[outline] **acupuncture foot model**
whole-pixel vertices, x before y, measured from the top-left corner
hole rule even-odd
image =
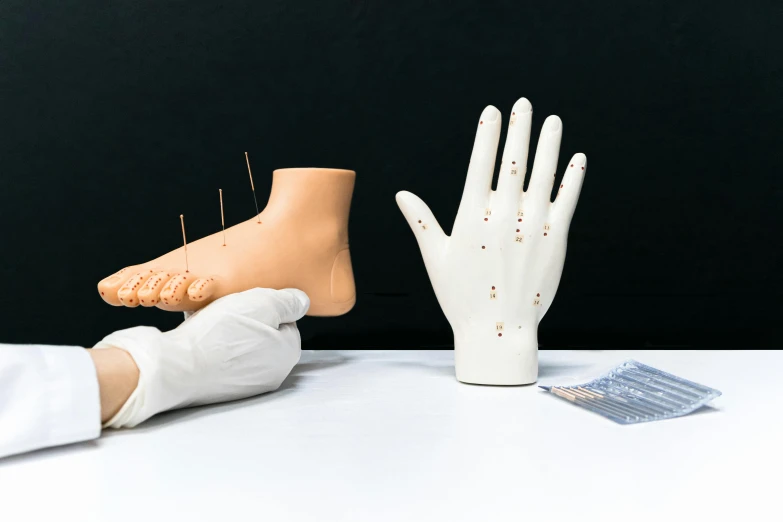
[[[101,296],[110,305],[132,307],[156,307],[170,311],[194,311],[223,296],[256,287],[279,289],[298,288],[307,293],[311,301],[308,316],[336,316],[348,312],[355,304],[355,287],[349,251],[347,223],[355,178],[354,171],[332,169],[303,168],[274,170],[272,188],[268,204],[260,214],[247,221],[187,245],[187,260],[184,246],[147,263],[127,267],[99,282],[98,289]]]

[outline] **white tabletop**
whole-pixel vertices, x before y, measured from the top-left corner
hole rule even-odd
[[[783,371],[783,352],[541,351],[539,384],[576,384],[589,379],[630,357],[724,392],[710,408],[679,419],[624,426],[573,406],[535,387],[493,387],[466,385],[454,380],[452,351],[326,351],[307,352],[279,391],[243,401],[164,414],[135,429],[110,432],[97,441],[13,457],[0,462],[0,520],[40,520],[118,521],[263,520],[354,521],[418,520],[523,521],[538,515],[544,520],[687,520],[782,520],[781,480],[783,430],[779,385]]]

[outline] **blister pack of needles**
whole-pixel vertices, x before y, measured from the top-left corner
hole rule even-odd
[[[574,404],[599,414],[621,424],[631,424],[666,419],[686,415],[696,410],[715,398],[721,395],[720,391],[695,383],[656,369],[633,360],[630,360],[614,368],[601,377],[587,383],[575,386],[540,386],[544,389]]]

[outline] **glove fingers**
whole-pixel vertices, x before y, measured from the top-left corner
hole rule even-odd
[[[265,288],[254,288],[240,293],[226,296],[206,308],[214,307],[223,301],[224,311],[232,310],[244,316],[260,322],[275,329],[279,329],[281,324],[294,323],[303,317],[309,308],[310,302],[309,298],[302,290],[292,289],[277,290]]]
[[[279,308],[281,320],[279,321],[283,324],[296,322],[304,316],[308,310],[310,305],[310,299],[304,291],[297,289],[287,288],[279,291],[277,297],[279,300]]]

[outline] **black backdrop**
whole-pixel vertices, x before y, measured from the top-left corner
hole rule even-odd
[[[573,152],[586,152],[590,168],[571,230],[563,284],[539,332],[543,347],[723,346],[741,348],[774,345],[781,323],[781,123],[783,119],[783,26],[779,1],[488,1],[356,0],[156,1],[0,1],[0,219],[3,229],[0,264],[0,341],[91,345],[113,329],[143,324],[172,328],[180,317],[157,310],[110,308],[99,299],[94,284],[110,272],[180,246],[179,213],[187,214],[190,238],[218,231],[216,189],[224,188],[228,222],[235,223],[254,214],[242,152],[250,151],[259,199],[266,200],[273,168],[311,166],[350,168],[358,172],[351,221],[351,246],[359,294],[356,308],[343,318],[302,320],[304,348],[412,347],[449,346],[451,333],[433,295],[414,238],[395,205],[394,194],[405,188],[426,200],[448,232],[456,213],[478,116],[485,105],[494,104],[507,116],[514,101],[524,95],[534,104],[534,139],[546,115],[559,114],[565,125],[560,169]]]

